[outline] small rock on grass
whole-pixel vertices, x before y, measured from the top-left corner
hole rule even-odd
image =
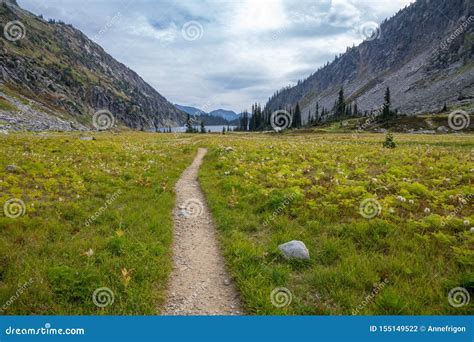
[[[301,241],[296,240],[292,240],[292,241],[282,244],[278,246],[279,249],[287,259],[300,259],[309,260],[310,258],[309,252],[307,248],[303,242]]]
[[[13,164],[11,165],[7,165],[5,169],[8,172],[14,172],[18,171],[19,167]]]

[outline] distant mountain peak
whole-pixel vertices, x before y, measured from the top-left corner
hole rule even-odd
[[[218,109],[213,111],[212,111],[208,114],[215,116],[221,117],[229,121],[231,121],[235,120],[239,118],[239,115],[233,111],[232,110]]]
[[[200,115],[207,114],[206,112],[198,108],[190,106],[175,104],[175,107],[188,114],[196,116],[196,115]]]

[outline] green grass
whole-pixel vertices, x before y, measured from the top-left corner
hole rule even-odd
[[[208,146],[209,152],[200,171],[200,179],[215,219],[223,253],[240,292],[248,314],[467,314],[472,313],[472,303],[456,309],[448,304],[448,291],[459,286],[474,291],[474,235],[469,230],[474,224],[472,201],[462,205],[462,197],[472,193],[474,176],[473,150],[474,135],[442,135],[430,136],[395,134],[396,149],[383,149],[383,134],[276,134],[176,135],[121,132],[97,134],[94,141],[80,141],[78,133],[16,134],[0,136],[0,205],[13,198],[24,200],[27,212],[18,218],[0,217],[0,314],[156,314],[163,305],[171,263],[173,185],[193,158],[197,146]],[[287,261],[278,250],[278,245],[293,239],[305,241],[311,255],[311,261]],[[292,303],[278,309],[271,303],[270,294],[276,287],[286,287],[292,294]],[[381,214],[370,219],[360,215],[360,203],[367,198],[376,199],[382,208]],[[97,308],[92,299],[95,289],[107,287],[114,293],[114,304]],[[6,166],[18,165],[17,171],[7,171]]]
[[[474,235],[469,230],[474,224],[473,204],[460,205],[462,197],[473,192],[474,164],[472,160],[474,136],[431,136],[395,135],[398,148],[382,149],[383,135],[358,134],[356,140],[349,134],[299,135],[229,135],[227,141],[218,138],[208,141],[209,151],[200,173],[200,179],[219,229],[222,247],[249,314],[389,314],[472,314],[472,303],[456,309],[448,304],[449,289],[460,286],[472,292],[474,288]],[[311,253],[311,261],[302,262],[285,260],[277,249],[278,245],[294,239],[304,241]],[[277,287],[285,287],[291,291],[293,298],[291,304],[279,309],[272,305],[269,294]],[[367,198],[377,199],[382,209],[381,214],[369,220],[360,214],[360,203]],[[364,305],[364,300],[378,288],[378,293]],[[401,195],[406,201],[396,200]],[[225,150],[230,145],[234,151]]]
[[[5,314],[156,314],[164,300],[167,279],[171,269],[172,211],[174,204],[173,185],[191,161],[195,152],[194,146],[179,144],[174,136],[139,133],[124,133],[120,134],[95,134],[96,141],[81,141],[78,134],[48,134],[44,135],[14,134],[0,137],[0,199],[1,207],[8,199],[19,198],[25,203],[26,213],[18,218],[7,218],[3,210],[0,219],[0,308]],[[114,303],[102,309],[94,305],[92,298],[94,290],[107,286],[114,294]],[[10,305],[3,306],[22,287],[24,292]],[[18,170],[10,172],[5,169],[10,164],[18,165]]]
[[[0,110],[11,111],[15,111],[18,109],[14,106],[8,101],[0,96]]]

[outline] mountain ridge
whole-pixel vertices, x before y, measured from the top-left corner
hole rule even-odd
[[[142,130],[152,130],[159,127],[182,124],[185,120],[185,113],[178,109],[146,82],[135,72],[109,55],[105,50],[71,25],[67,25],[61,22],[47,21],[19,7],[15,1],[7,1],[1,0],[0,5],[1,32],[10,32],[13,27],[20,36],[0,39],[0,120],[6,128],[18,128],[35,130],[52,129],[64,130],[85,129],[91,128],[94,113],[100,110],[107,110],[112,114],[117,125]],[[7,27],[9,23],[15,24]]]
[[[349,103],[357,103],[359,110],[370,112],[377,109],[383,102],[383,98],[386,87],[391,87],[393,107],[406,114],[419,114],[430,111],[438,111],[445,104],[464,107],[472,112],[474,88],[474,64],[472,58],[474,53],[473,4],[468,0],[454,0],[447,2],[440,0],[418,0],[382,23],[375,39],[368,39],[356,47],[351,48],[295,86],[284,88],[273,95],[266,104],[265,109],[270,112],[280,109],[292,109],[299,103],[301,107],[303,121],[307,121],[310,115],[315,115],[316,103],[321,108],[331,111],[339,91],[342,86]]]
[[[231,110],[219,109],[217,109],[212,111],[208,114],[215,116],[218,116],[223,118],[229,121],[231,121],[235,120],[239,118],[239,114]]]

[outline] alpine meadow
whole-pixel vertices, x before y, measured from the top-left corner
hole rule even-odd
[[[230,316],[471,316],[474,312],[474,127],[474,5],[471,0],[317,1],[270,0],[260,1],[156,1],[100,0],[84,4],[73,1],[0,0],[0,311],[3,316],[55,315],[68,316]]]

